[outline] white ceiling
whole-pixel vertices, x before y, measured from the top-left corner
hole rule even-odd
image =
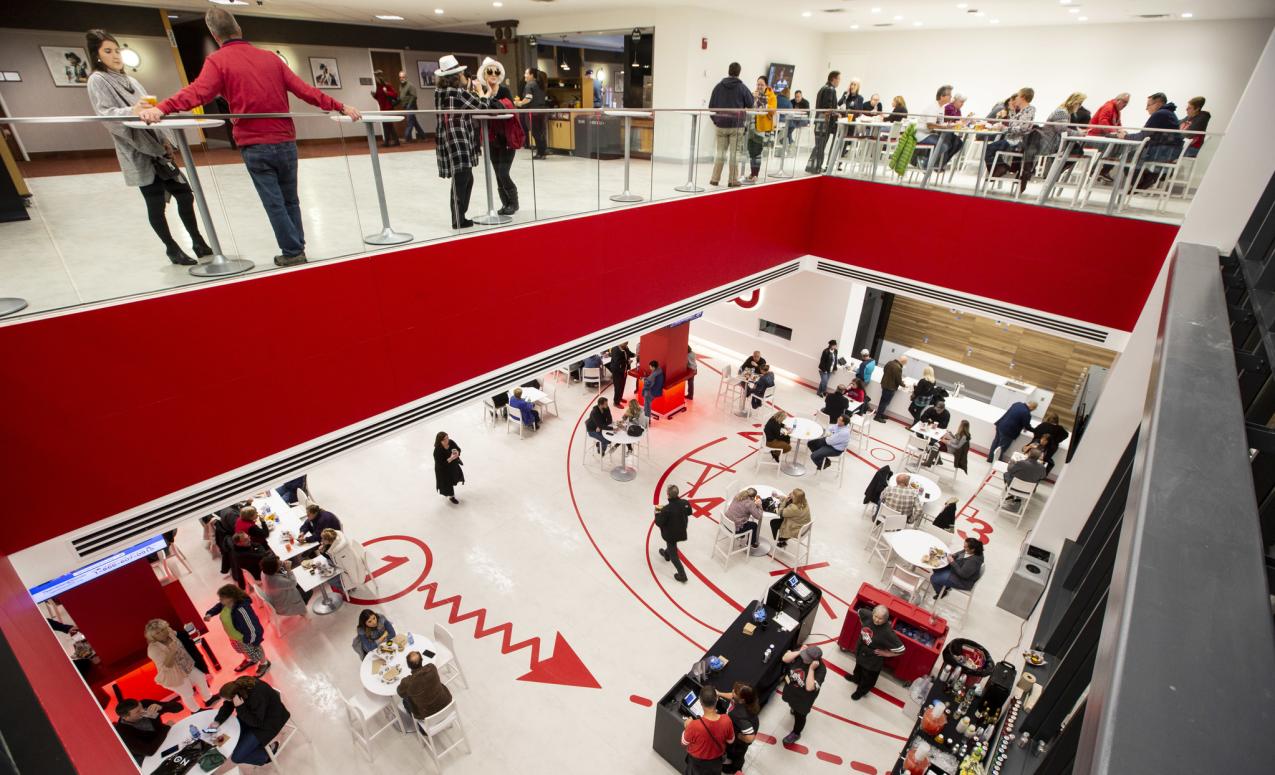
[[[503,0],[500,8],[490,0],[248,0],[249,5],[230,7],[237,13],[288,18],[487,33],[487,21],[543,19],[558,15],[648,6],[699,7],[828,32],[977,28],[995,24],[1003,27],[1116,23],[1188,23],[1199,20],[1275,17],[1275,3],[1270,0],[1069,0],[971,0],[962,3],[957,0]],[[166,7],[177,13],[201,13],[210,6],[208,0],[97,0],[117,4]],[[404,22],[375,20],[376,13],[404,16]],[[1166,19],[1146,20],[1139,17],[1150,14],[1168,14]],[[1182,19],[1183,12],[1192,14],[1192,19]]]

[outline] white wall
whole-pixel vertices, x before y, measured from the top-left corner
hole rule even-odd
[[[947,82],[970,97],[964,111],[985,115],[998,101],[1022,86],[1034,87],[1039,119],[1074,91],[1086,92],[1091,111],[1119,92],[1128,91],[1134,98],[1122,117],[1125,124],[1139,126],[1145,121],[1144,96],[1163,90],[1183,113],[1187,98],[1204,95],[1213,117],[1209,131],[1225,131],[1242,91],[1275,24],[1275,19],[1251,20],[1061,26],[950,31],[830,34],[825,39],[825,63],[843,73],[842,85],[853,75],[862,77],[864,94],[879,92],[886,105],[895,94],[903,95],[912,112],[923,112],[933,104],[936,87]],[[1204,158],[1218,145],[1206,142]]]
[[[861,311],[863,298],[862,285],[810,272],[802,271],[766,285],[762,290],[759,305],[748,310],[728,301],[707,308],[703,317],[693,323],[694,336],[742,354],[758,350],[775,367],[812,383],[818,380],[818,357],[830,338],[841,340],[843,329],[853,330]],[[792,341],[759,332],[758,325],[762,318],[793,329]],[[851,342],[844,341],[843,350],[847,358]]]
[[[85,47],[84,33],[14,29],[0,29],[0,70],[19,72],[23,80],[19,82],[0,82],[0,92],[11,116],[91,116],[93,112],[84,87],[55,87],[43,57],[40,46],[66,46]],[[42,124],[34,126],[19,126],[16,131],[28,153],[67,150],[103,149],[112,147],[107,130],[95,123],[79,124]],[[120,42],[137,51],[141,60],[136,72],[129,71],[148,91],[162,97],[175,91],[180,84],[167,38],[119,35]]]
[[[1230,131],[1207,170],[1178,235],[1178,241],[1215,246],[1225,253],[1232,250],[1259,197],[1275,172],[1275,143],[1270,142],[1269,133],[1275,123],[1275,32],[1267,41],[1265,50],[1236,108]]]

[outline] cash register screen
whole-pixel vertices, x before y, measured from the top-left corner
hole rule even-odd
[[[793,592],[803,599],[808,598],[812,591],[795,575],[789,577],[788,581],[788,585]]]
[[[703,711],[697,693],[693,690],[687,692],[682,699],[682,703],[685,709],[693,715],[697,717],[702,715]]]

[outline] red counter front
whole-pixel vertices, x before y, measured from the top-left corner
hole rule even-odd
[[[930,612],[866,583],[861,586],[848,611],[838,641],[839,648],[846,651],[855,651],[860,637],[860,622],[856,612],[860,608],[884,605],[889,609],[891,625],[905,646],[904,654],[885,660],[885,669],[905,684],[929,673],[945,644],[949,624],[941,617],[931,618]],[[921,638],[900,631],[900,625],[917,633]],[[932,642],[924,642],[932,637]]]

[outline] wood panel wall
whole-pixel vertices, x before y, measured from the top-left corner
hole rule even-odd
[[[884,337],[898,344],[919,349],[978,368],[1052,390],[1056,393],[1051,408],[1059,413],[1063,425],[1071,430],[1074,416],[1071,408],[1085,370],[1092,365],[1110,367],[1117,354],[1111,350],[1062,338],[1013,325],[998,325],[992,319],[895,295]]]

